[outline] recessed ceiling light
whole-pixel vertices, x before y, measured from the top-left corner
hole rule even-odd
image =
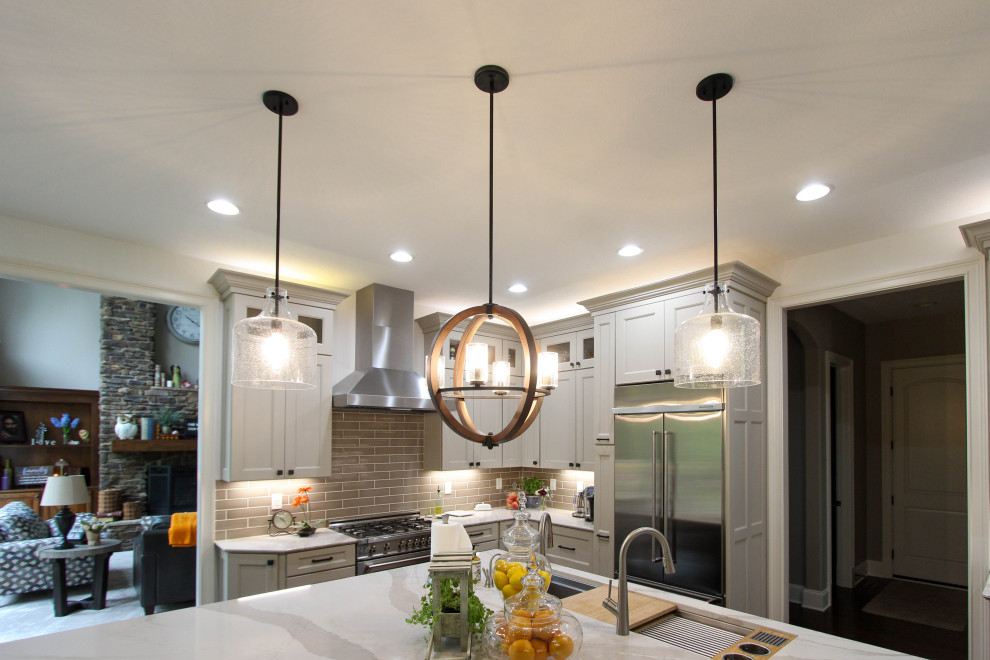
[[[208,202],[207,207],[211,210],[219,214],[231,216],[240,214],[239,208],[229,201],[224,199],[216,199]]]
[[[628,257],[636,256],[640,254],[645,250],[637,245],[630,244],[625,246],[618,250],[618,254],[621,256]]]
[[[397,262],[404,263],[412,261],[413,257],[408,252],[401,250],[394,252],[390,255],[390,259]]]
[[[522,293],[527,291],[529,289],[525,285],[520,283],[516,283],[509,287],[508,291],[515,293]]]
[[[804,187],[796,196],[797,201],[813,201],[822,198],[831,192],[832,188],[826,184],[815,183]]]

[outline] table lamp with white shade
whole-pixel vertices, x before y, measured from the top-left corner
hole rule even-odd
[[[53,518],[63,537],[63,543],[56,548],[61,550],[73,548],[74,544],[66,537],[76,520],[76,515],[67,506],[89,502],[89,495],[84,476],[80,475],[71,476],[51,476],[47,480],[41,501],[41,506],[59,506],[63,507]]]

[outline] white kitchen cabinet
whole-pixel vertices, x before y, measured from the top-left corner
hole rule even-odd
[[[221,552],[222,599],[226,600],[264,593],[284,588],[284,580],[281,555],[264,553],[239,553]]]
[[[621,542],[621,539],[613,539],[614,529],[614,481],[615,477],[614,460],[615,444],[600,444],[596,446],[594,516],[594,536],[592,541],[593,573],[610,578],[615,577],[614,544]]]
[[[552,566],[565,566],[593,573],[593,560],[592,543],[593,535],[591,531],[567,527],[558,525],[553,528],[553,544],[547,548],[546,555]]]
[[[595,316],[593,329],[595,342],[598,352],[594,369],[594,398],[593,427],[596,443],[614,443],[614,418],[612,412],[614,398],[615,376],[615,313],[611,312]]]
[[[446,425],[438,413],[428,413],[425,417],[424,470],[459,470],[498,467],[502,466],[502,446],[497,446],[493,449],[488,449],[481,444],[469,440],[459,435]],[[502,400],[468,400],[464,401],[468,413],[480,430],[490,431],[499,430],[494,428],[495,423],[501,425],[502,415]]]
[[[578,469],[590,470],[594,460],[595,435],[594,430],[594,369],[581,369],[560,373],[558,386],[544,403],[540,415],[540,467],[546,469]]]
[[[588,329],[544,337],[539,340],[540,352],[555,352],[558,357],[558,372],[594,367],[596,356],[594,334],[593,329]]]
[[[272,285],[270,280],[219,269],[209,281],[220,294],[224,304],[225,337],[224,368],[224,438],[221,464],[223,481],[265,480],[279,478],[311,478],[329,476],[331,451],[332,361],[331,354],[334,310],[346,294],[286,283],[291,309],[317,333],[317,388],[310,390],[275,391],[230,386],[230,344],[234,322],[257,315],[263,304],[265,287]]]
[[[700,312],[704,303],[704,293],[697,292],[674,296],[664,300],[651,302],[615,312],[615,385],[673,379],[674,348],[673,343],[674,330],[678,324]]]
[[[520,436],[502,445],[502,467],[508,468],[513,467],[540,467],[540,418],[539,416],[528,429]],[[509,424],[516,410],[518,400],[506,400],[502,402],[503,428]],[[513,385],[522,386],[522,377],[513,377],[511,381]]]

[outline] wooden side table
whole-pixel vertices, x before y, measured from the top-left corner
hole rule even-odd
[[[56,617],[61,617],[79,609],[105,609],[108,578],[108,566],[111,553],[120,549],[121,541],[116,539],[102,539],[100,545],[86,545],[64,550],[52,548],[40,550],[37,554],[39,558],[51,560],[53,567],[53,590],[54,612]],[[82,557],[94,556],[94,568],[92,596],[82,601],[70,603],[67,600],[66,573],[66,559]]]

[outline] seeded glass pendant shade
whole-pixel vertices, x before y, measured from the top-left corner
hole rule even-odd
[[[279,260],[281,181],[282,117],[294,115],[298,110],[298,104],[292,96],[280,91],[267,91],[263,96],[264,105],[279,116],[276,227],[275,286],[267,289],[264,307],[259,315],[236,322],[233,329],[232,372],[231,383],[235,386],[276,390],[316,389],[316,332],[299,321],[289,308],[287,291],[279,286]]]
[[[700,389],[717,389],[755,385],[761,382],[760,348],[761,343],[759,322],[752,317],[732,311],[726,300],[727,286],[718,281],[717,222],[717,162],[716,101],[726,95],[732,88],[733,78],[727,74],[722,73],[709,76],[700,82],[697,88],[698,99],[712,102],[714,229],[714,281],[706,287],[704,308],[701,313],[683,322],[674,331],[674,385],[681,388]]]

